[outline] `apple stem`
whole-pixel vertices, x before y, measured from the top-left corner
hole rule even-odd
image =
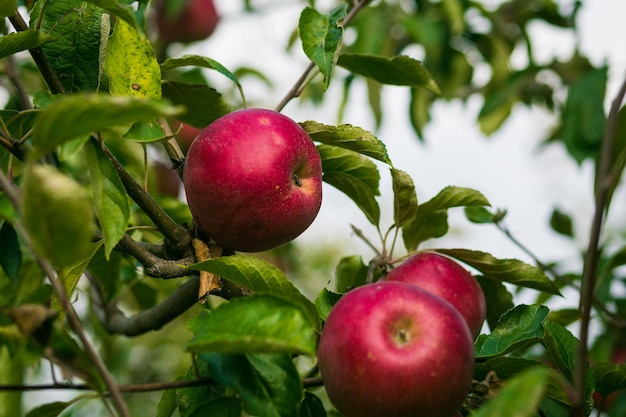
[[[300,187],[302,186],[302,182],[297,174],[293,173],[295,174],[292,174],[292,180],[294,184],[298,187]]]

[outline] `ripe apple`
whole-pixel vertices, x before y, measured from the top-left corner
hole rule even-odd
[[[486,316],[486,303],[484,293],[475,278],[464,268],[455,261],[445,256],[432,252],[420,252],[408,258],[400,265],[389,272],[384,279],[390,281],[401,281],[416,285],[444,299],[458,309],[465,318],[474,338],[479,334]]]
[[[263,109],[246,109],[233,112],[221,117],[202,130],[188,150],[183,173],[186,196],[191,213],[199,228],[223,247],[236,251],[257,252],[271,249],[293,240],[309,227],[320,209],[322,196],[322,172],[319,152],[306,131],[291,119],[275,111]]]
[[[207,39],[215,30],[220,19],[219,15],[214,4],[213,0],[179,0],[180,4],[176,4],[171,0],[161,0],[155,7],[155,19],[157,30],[162,41],[167,44],[175,42],[186,43]]]
[[[452,417],[458,411],[470,389],[473,374],[474,350],[471,334],[465,321],[459,312],[446,301],[416,286],[400,282],[380,281],[353,289],[344,295],[330,311],[321,333],[318,350],[318,365],[330,401],[345,417]]]

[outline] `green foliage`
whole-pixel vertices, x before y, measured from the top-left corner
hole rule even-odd
[[[328,88],[333,71],[338,58],[338,54],[342,43],[343,29],[341,22],[346,16],[347,4],[336,7],[329,15],[324,15],[312,8],[308,7],[304,9],[300,17],[299,26],[299,32],[304,52],[317,66],[324,79],[324,89]]]
[[[196,352],[216,352],[232,354],[237,353],[287,353],[294,354],[305,353],[314,356],[316,348],[315,328],[303,311],[297,306],[283,299],[264,295],[252,295],[248,297],[237,298],[222,304],[209,314],[207,310],[192,320],[190,327],[195,336],[186,344],[187,349]]]
[[[220,57],[191,54],[186,45],[163,45],[151,22],[153,3],[110,0],[44,0],[33,3],[0,2],[0,16],[10,17],[0,36],[1,86],[4,100],[0,119],[0,411],[31,417],[125,413],[118,401],[103,398],[123,380],[136,390],[163,388],[163,392],[123,395],[132,415],[238,417],[242,415],[320,417],[338,414],[327,400],[316,364],[317,339],[327,316],[344,293],[379,279],[392,264],[427,245],[457,260],[476,273],[487,302],[487,328],[475,341],[475,379],[487,384],[487,394],[471,389],[462,414],[480,417],[568,416],[583,370],[583,414],[591,415],[593,390],[605,395],[626,387],[626,366],[610,362],[610,353],[624,346],[625,297],[613,288],[625,285],[626,248],[623,229],[602,235],[596,251],[596,272],[591,283],[565,260],[547,260],[534,266],[522,260],[496,258],[487,249],[437,248],[438,239],[460,228],[449,216],[449,209],[462,208],[469,222],[494,227],[528,254],[503,225],[506,209],[495,208],[481,191],[449,184],[428,200],[405,168],[394,165],[380,133],[342,122],[358,88],[365,88],[374,126],[379,127],[389,112],[385,98],[390,85],[406,91],[406,120],[423,142],[433,107],[446,101],[480,102],[475,124],[487,135],[499,131],[520,105],[542,108],[554,116],[555,125],[549,141],[560,143],[576,163],[595,162],[595,196],[607,195],[597,211],[607,215],[626,166],[626,113],[621,105],[605,112],[607,84],[613,69],[606,65],[595,67],[578,47],[568,59],[534,60],[532,30],[536,21],[575,37],[578,5],[568,10],[552,0],[506,0],[491,6],[476,1],[444,0],[339,2],[330,10],[323,10],[313,1],[304,2],[290,43],[299,43],[310,64],[276,109],[299,97],[300,103],[338,107],[337,125],[308,120],[299,123],[317,145],[322,162],[323,180],[344,194],[380,240],[371,242],[355,225],[351,230],[375,253],[369,260],[338,241],[316,258],[309,247],[296,251],[289,245],[264,254],[227,254],[196,229],[184,199],[153,193],[159,180],[155,167],[165,162],[174,174],[185,160],[166,124],[176,119],[200,129],[231,111],[269,99],[256,96],[248,81],[272,88],[276,73],[266,74],[246,63],[226,67]],[[23,412],[20,395],[2,392],[4,384],[22,384],[48,361],[87,393],[64,402],[53,396]],[[591,287],[592,313],[602,327],[589,355],[582,357],[576,330],[585,313],[573,307],[553,308],[549,305],[568,290],[580,294]],[[571,205],[554,208],[546,225],[573,245],[578,245]],[[133,325],[156,331],[122,339],[109,332],[128,332]],[[118,382],[107,385],[88,348]],[[77,326],[66,303],[81,307]],[[607,162],[599,156],[608,141],[612,148]],[[226,86],[209,81],[214,73],[226,79]],[[536,303],[519,302],[531,289]],[[390,195],[380,181],[389,172]],[[254,2],[242,1],[246,11],[256,11]],[[400,238],[406,254],[393,253]],[[28,14],[26,28],[14,14]],[[86,327],[94,346],[84,341]],[[170,6],[181,11],[183,1]]]
[[[23,186],[22,220],[33,246],[38,254],[48,259],[57,267],[67,266],[83,258],[90,244],[93,227],[91,212],[91,200],[87,191],[76,181],[52,167],[32,165],[28,169],[25,175]]]
[[[512,378],[495,399],[479,410],[475,415],[478,417],[528,417],[534,416],[546,387],[548,375],[548,371],[544,368],[536,367],[528,370],[518,376]],[[524,395],[519,394],[524,391]]]

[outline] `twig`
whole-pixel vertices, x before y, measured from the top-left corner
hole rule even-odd
[[[6,63],[4,67],[7,76],[11,82],[14,87],[17,94],[18,100],[22,109],[28,109],[32,108],[31,102],[25,87],[21,79],[17,74],[18,71],[14,55],[6,56]]]
[[[29,49],[29,51],[33,59],[44,79],[48,87],[53,94],[65,93],[65,90],[60,80],[47,59],[43,51],[40,47]],[[11,23],[17,32],[28,30],[28,26],[17,10],[14,15],[9,17]]]
[[[531,258],[536,265],[543,271],[548,272],[553,278],[570,287],[580,292],[580,287],[572,280],[562,275],[556,271],[554,267],[541,261],[529,248],[522,243],[512,234],[508,228],[498,221],[494,223],[499,230],[515,245]],[[603,304],[594,293],[593,300],[593,306],[605,315],[612,325],[621,328],[626,328],[626,320],[618,314],[609,310],[605,304]]]
[[[200,386],[212,385],[216,382],[210,378],[197,378],[199,379],[165,382],[134,384],[122,384],[118,386],[120,392],[125,393],[141,393]],[[94,389],[87,384],[64,384],[54,383],[52,384],[18,385],[0,385],[0,391],[29,391],[52,390],[66,390],[89,391]],[[111,392],[105,392],[101,394],[106,397],[111,397]]]
[[[109,372],[106,366],[87,336],[80,320],[69,299],[64,285],[59,281],[53,268],[49,262],[39,256],[32,248],[30,237],[19,222],[15,222],[14,227],[18,230],[26,245],[32,252],[35,260],[50,282],[56,295],[62,306],[69,324],[80,340],[88,356],[97,370],[110,393],[116,407],[121,416],[126,417],[130,417],[130,413],[128,408],[122,397],[117,385],[113,377]],[[20,212],[20,204],[18,192],[8,180],[2,171],[0,171],[0,188],[8,197],[16,211]]]
[[[595,197],[595,212],[593,217],[583,270],[580,305],[581,314],[580,337],[575,364],[574,384],[575,394],[572,415],[583,417],[585,413],[585,400],[589,330],[589,326],[593,301],[596,275],[599,258],[599,245],[602,232],[605,214],[608,207],[611,181],[611,164],[616,138],[619,110],[626,94],[626,77],[612,103],[606,123],[601,151],[597,166]]]
[[[163,235],[167,244],[174,252],[178,256],[188,256],[192,253],[191,240],[191,235],[188,229],[180,226],[169,216],[144,188],[139,184],[135,180],[126,170],[106,146],[102,144],[101,147],[105,154],[113,164],[128,194],[155,224]]]
[[[315,63],[311,61],[296,82],[288,92],[284,98],[279,102],[275,108],[275,111],[279,112],[294,98],[298,97],[301,93],[303,87],[306,83],[310,73],[315,69]],[[360,0],[355,3],[341,23],[343,27],[347,26],[364,6],[372,0]]]
[[[139,243],[132,239],[128,234],[124,234],[117,247],[120,251],[131,255],[144,266],[146,275],[157,278],[169,279],[192,275],[194,272],[184,268],[180,265],[190,265],[196,262],[195,256],[191,255],[179,260],[175,260],[163,259],[149,251],[146,246]]]
[[[109,333],[130,336],[135,336],[159,329],[182,314],[198,302],[199,282],[199,276],[193,277],[181,285],[158,304],[150,309],[144,310],[128,318],[115,304],[106,304],[102,298],[98,285],[88,272],[85,273],[93,285],[94,304],[100,311],[101,315],[100,320],[103,326]],[[227,299],[242,296],[248,294],[246,289],[227,280],[222,280],[222,288],[211,294]]]

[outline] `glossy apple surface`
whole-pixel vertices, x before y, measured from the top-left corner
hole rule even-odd
[[[215,30],[219,22],[220,18],[215,6],[213,0],[182,0],[182,4],[178,5],[170,0],[162,0],[156,5],[155,20],[160,38],[166,43],[178,42],[183,43],[188,43],[207,39]]]
[[[418,287],[400,282],[379,282],[355,288],[344,295],[331,310],[322,330],[318,351],[319,368],[329,398],[338,411],[347,417],[453,417],[469,392],[473,374],[474,350],[471,334],[465,321],[458,311],[447,302]]]
[[[247,109],[233,112],[218,119],[203,130],[189,148],[184,167],[184,188],[191,213],[199,228],[223,247],[237,251],[256,252],[272,249],[294,239],[310,226],[320,209],[322,196],[322,181],[321,160],[317,149],[308,134],[294,121],[278,112],[262,109]]]
[[[390,271],[384,280],[406,282],[420,287],[444,299],[458,309],[465,318],[474,337],[479,334],[486,316],[486,303],[484,294],[475,278],[464,268],[455,261],[445,256],[432,252],[420,252],[408,258],[400,265]]]

